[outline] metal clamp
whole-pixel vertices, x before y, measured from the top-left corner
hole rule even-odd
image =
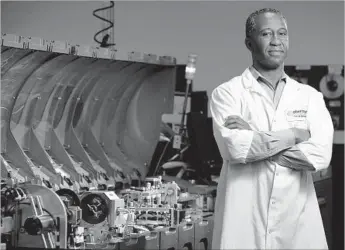
[[[23,48],[23,36],[19,36],[11,34],[2,34],[2,45],[17,48]]]
[[[129,52],[128,55],[128,60],[130,61],[141,62],[143,61],[142,54],[139,52],[131,51],[133,52]]]
[[[52,51],[55,52],[65,54],[69,54],[70,52],[70,46],[67,42],[57,41],[52,41]]]
[[[143,54],[143,61],[146,63],[156,64],[158,63],[157,56],[158,55],[150,54]]]
[[[176,58],[169,56],[160,56],[159,59],[159,63],[165,65],[176,65]]]

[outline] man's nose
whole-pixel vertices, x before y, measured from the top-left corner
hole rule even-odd
[[[279,37],[275,34],[276,35],[273,35],[270,44],[271,42],[271,46],[272,45],[278,46],[281,45],[282,42],[281,41]]]

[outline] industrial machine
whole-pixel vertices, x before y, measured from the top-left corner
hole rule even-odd
[[[344,249],[344,244],[343,237],[344,225],[337,222],[343,218],[344,204],[344,191],[343,187],[344,179],[344,102],[344,65],[285,65],[285,71],[288,75],[301,83],[310,85],[319,91],[323,94],[325,103],[331,115],[335,131],[334,136],[333,153],[330,165],[325,171],[321,171],[313,174],[314,184],[319,203],[321,214],[328,243],[329,249]]]
[[[285,70],[287,74],[296,80],[304,84],[307,84],[313,87],[322,93],[324,97],[326,105],[331,114],[335,130],[344,131],[344,65],[286,65]]]
[[[73,45],[68,43],[7,34],[2,34],[1,61],[1,249],[22,247],[56,249],[208,249],[211,244],[213,221],[213,198],[207,187],[185,185],[178,179],[159,176],[148,176],[150,162],[161,133],[163,113],[172,113],[175,83],[176,60],[172,57],[130,52],[126,60],[118,60],[113,49]]]

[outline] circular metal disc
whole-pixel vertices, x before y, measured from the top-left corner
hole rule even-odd
[[[70,205],[75,206],[79,206],[80,204],[80,200],[77,194],[73,191],[69,189],[60,189],[55,192],[60,196],[63,196],[69,198],[67,199],[71,200],[72,204]]]
[[[320,89],[320,90],[326,98],[330,99],[334,99],[339,98],[343,93],[344,95],[344,79],[341,75],[331,74],[327,74],[329,75],[325,75],[321,80],[319,85]],[[329,81],[335,81],[337,84],[337,88],[335,91],[331,91],[328,87],[327,85]]]
[[[98,224],[102,222],[107,218],[109,210],[105,198],[98,194],[92,194],[92,193],[87,195],[81,200],[81,204],[80,206],[82,210],[82,219],[88,223],[93,224]]]

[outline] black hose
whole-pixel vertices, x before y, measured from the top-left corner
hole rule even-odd
[[[100,46],[100,47],[104,48],[117,45],[114,43],[108,43],[109,37],[110,37],[109,34],[107,34],[102,38],[102,42],[97,39],[97,36],[106,31],[114,27],[114,23],[96,14],[96,12],[97,12],[113,8],[115,6],[114,1],[110,1],[110,6],[105,7],[94,10],[93,13],[94,16],[109,24],[109,26],[97,32],[94,36],[94,41],[101,45]]]

